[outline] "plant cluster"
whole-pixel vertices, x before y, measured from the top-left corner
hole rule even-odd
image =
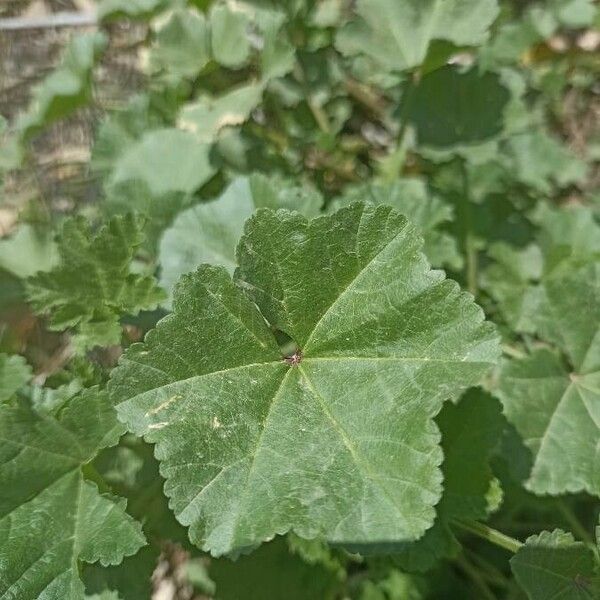
[[[600,489],[600,200],[596,188],[600,155],[599,12],[593,0],[286,0],[100,0],[98,31],[74,36],[60,66],[35,88],[30,106],[12,123],[1,120],[0,178],[28,168],[34,141],[46,128],[86,107],[99,108],[97,78],[114,22],[146,23],[147,35],[140,49],[145,85],[122,106],[101,111],[88,168],[99,190],[97,199],[75,198],[67,209],[35,199],[2,201],[17,219],[0,248],[0,599],[147,600],[162,578],[170,578],[180,598],[231,600],[587,600],[600,598],[600,556],[596,534]]]

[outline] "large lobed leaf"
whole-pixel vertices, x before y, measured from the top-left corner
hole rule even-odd
[[[259,210],[247,224],[237,252],[238,265],[233,282],[225,269],[205,266],[182,279],[174,294],[174,313],[161,321],[143,343],[131,346],[112,375],[111,388],[121,418],[131,430],[155,444],[167,493],[179,522],[190,527],[191,541],[216,555],[248,548],[290,529],[307,538],[320,534],[337,543],[375,543],[418,539],[432,524],[441,489],[439,432],[432,419],[444,402],[478,381],[497,357],[498,343],[493,329],[474,302],[438,271],[431,271],[420,250],[422,242],[405,218],[388,207],[357,204],[309,222],[302,216],[284,211]],[[294,356],[284,358],[271,330],[286,333],[298,347]]]
[[[99,562],[103,565],[118,564],[123,558],[136,552],[145,543],[140,525],[125,513],[125,501],[99,492],[95,484],[85,480],[81,467],[91,461],[99,450],[116,443],[123,430],[106,393],[93,388],[71,399],[57,415],[39,413],[26,406],[0,406],[0,579],[0,598],[20,600],[43,598],[79,599],[83,597],[83,584],[79,577],[79,561]]]
[[[425,61],[432,41],[439,40],[458,46],[475,46],[485,41],[488,29],[498,13],[496,0],[386,0],[359,0],[356,4],[357,17],[351,21],[337,34],[336,46],[345,54],[365,54],[386,69],[396,71],[418,67]]]
[[[591,263],[578,269],[566,264],[543,283],[535,317],[536,329],[542,338],[553,344],[564,353],[565,360],[550,349],[538,349],[524,359],[505,361],[501,371],[497,393],[503,404],[506,417],[515,426],[533,455],[533,466],[527,486],[537,494],[555,494],[584,491],[600,496],[600,464],[596,458],[600,431],[600,263]]]

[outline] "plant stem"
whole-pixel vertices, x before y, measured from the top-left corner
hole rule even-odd
[[[581,523],[576,515],[573,511],[563,500],[559,499],[557,503],[558,508],[568,523],[574,533],[584,542],[589,545],[595,546],[592,537],[586,529]]]
[[[458,216],[462,233],[463,250],[465,257],[465,277],[468,291],[476,297],[478,289],[478,260],[476,247],[472,227],[472,213],[470,201],[470,196],[468,176],[464,159],[459,159],[462,174],[463,186],[463,194],[459,201],[459,212]]]
[[[462,553],[455,560],[456,563],[473,582],[479,590],[481,594],[481,598],[487,600],[496,600],[496,597],[490,589],[485,581],[477,570],[466,558]]]
[[[502,352],[510,357],[518,359],[524,359],[527,355],[526,353],[514,347],[507,344],[502,344]]]
[[[488,541],[497,546],[507,550],[512,553],[516,553],[523,545],[523,543],[516,539],[506,535],[482,523],[475,521],[466,521],[454,520],[453,523],[457,526],[479,537]]]

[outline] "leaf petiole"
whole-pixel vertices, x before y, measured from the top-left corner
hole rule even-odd
[[[466,521],[454,520],[453,523],[464,530],[490,542],[497,546],[505,549],[515,554],[523,545],[523,543],[516,539],[506,535],[482,523],[475,521]]]

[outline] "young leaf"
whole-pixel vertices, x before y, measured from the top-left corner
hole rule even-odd
[[[16,392],[31,378],[32,370],[24,358],[18,355],[9,355],[0,353],[0,403],[6,402]]]
[[[357,18],[349,22],[337,35],[336,45],[340,51],[347,55],[364,54],[370,57],[384,68],[391,71],[398,71],[419,67],[426,59],[431,42],[436,39],[449,42],[455,46],[476,46],[486,39],[488,29],[498,13],[496,0],[405,0],[401,2],[394,0],[359,0],[356,4]]]
[[[600,587],[596,570],[597,566],[592,551],[580,542],[576,542],[571,534],[558,530],[551,532],[545,531],[538,535],[530,537],[510,561],[512,570],[518,582],[527,593],[529,600],[597,600],[600,596]]]
[[[51,271],[38,273],[27,281],[27,292],[30,303],[37,313],[50,312],[50,328],[60,330],[72,327],[76,329],[76,346],[82,350],[98,345],[106,345],[118,343],[120,339],[119,317],[124,313],[136,313],[143,309],[154,308],[165,296],[152,277],[130,273],[130,267],[135,251],[143,239],[140,220],[130,214],[123,217],[115,217],[93,237],[88,221],[83,217],[76,217],[66,222],[57,240],[61,263]]]
[[[190,540],[215,555],[245,549],[290,529],[307,538],[320,534],[339,544],[416,540],[431,526],[441,491],[439,432],[432,419],[444,401],[477,382],[496,359],[499,345],[492,326],[483,322],[482,312],[456,284],[430,268],[420,251],[421,241],[405,218],[388,207],[356,204],[328,216],[308,221],[298,214],[262,209],[248,221],[237,252],[239,266],[233,283],[225,269],[206,266],[183,278],[175,292],[173,314],[163,319],[142,344],[131,345],[112,375],[111,387],[121,418],[132,431],[155,443],[167,494],[180,523],[190,526]],[[294,355],[283,358],[271,328],[287,334],[298,347]]]
[[[260,175],[254,175],[250,177],[240,177],[233,181],[217,200],[199,204],[182,212],[163,236],[160,244],[161,286],[170,293],[180,276],[195,269],[203,263],[225,266],[232,273],[236,265],[235,249],[242,232],[244,223],[252,214],[256,208],[262,207],[275,209],[284,208],[298,211],[308,217],[317,216],[323,201],[319,193],[310,188],[293,186],[282,180],[270,179]]]
[[[544,339],[557,345],[568,358],[570,365],[565,365],[556,354],[546,349],[537,350],[525,359],[506,361],[501,370],[497,394],[503,403],[506,416],[518,431],[533,454],[534,461],[527,487],[537,494],[559,494],[584,491],[600,496],[600,465],[595,458],[597,446],[600,440],[600,395],[598,391],[600,379],[600,350],[598,328],[600,321],[600,264],[596,263],[573,271],[569,271],[546,280],[543,286],[543,296],[536,313],[537,330]]]
[[[0,597],[32,600],[43,597],[77,599],[83,596],[83,585],[78,572],[80,561],[105,565],[118,564],[123,558],[136,552],[145,543],[140,525],[125,513],[125,501],[106,494],[100,494],[95,484],[83,478],[82,468],[101,449],[116,443],[123,431],[107,394],[92,387],[70,400],[57,415],[40,414],[25,406],[0,406],[0,474],[3,484],[0,489]]]

